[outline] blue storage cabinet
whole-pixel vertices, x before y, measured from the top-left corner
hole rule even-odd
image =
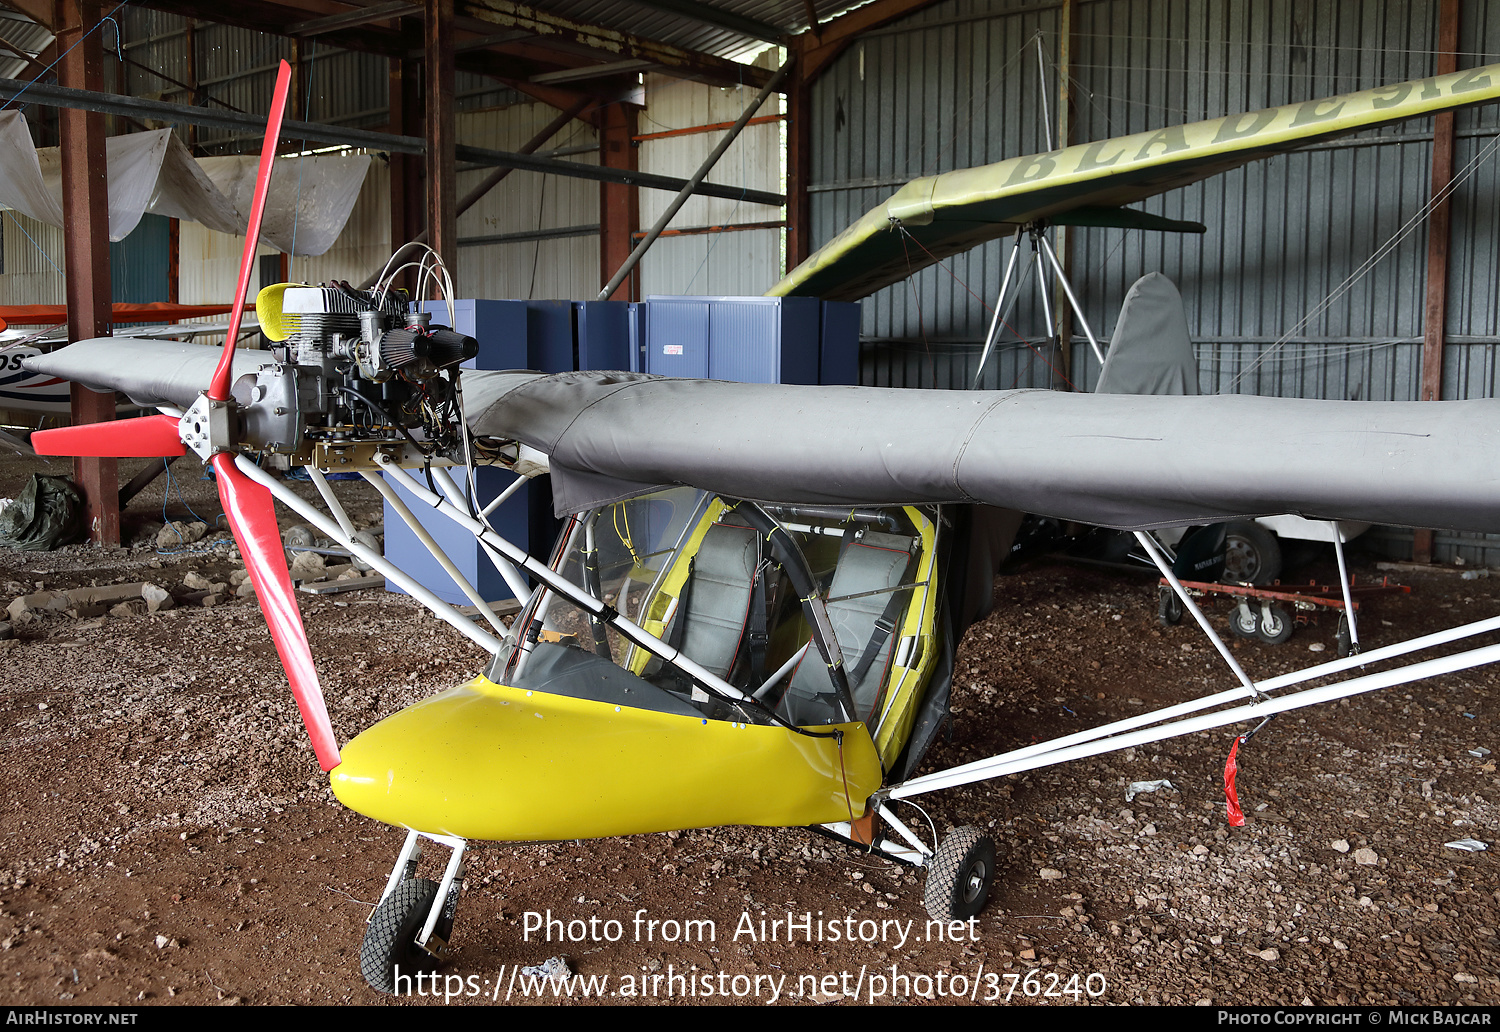
[[[577,369],[602,371],[609,370],[639,371],[639,328],[640,306],[635,303],[609,301],[573,302],[576,311]]]
[[[653,297],[646,300],[644,372],[656,375],[692,378],[708,378],[710,374],[709,347],[709,298]]]
[[[823,384],[842,385],[859,385],[859,336],[861,321],[861,307],[859,302],[837,302],[823,301],[821,305],[819,360],[820,365],[819,382]]]
[[[387,477],[397,494],[483,598],[492,602],[512,597],[508,586],[473,537]],[[394,512],[388,501],[385,505],[384,555],[410,576],[445,601],[459,606],[472,604],[405,522]],[[505,538],[529,550],[531,535],[531,516],[528,496],[536,485],[528,484],[489,517],[492,526]],[[474,472],[478,498],[492,501],[514,478],[510,472],[497,467],[480,467]],[[464,492],[468,490],[461,468],[452,468],[449,473]],[[403,590],[387,580],[387,590],[403,594]],[[424,479],[420,470],[410,471],[419,483]]]
[[[813,298],[783,298],[704,296],[652,296],[647,298],[645,371],[653,374],[765,383],[817,384],[820,377],[820,301]]]

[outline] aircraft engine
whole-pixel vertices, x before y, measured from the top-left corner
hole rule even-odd
[[[309,440],[332,445],[420,439],[424,451],[445,452],[460,443],[457,405],[457,367],[478,353],[477,340],[432,322],[429,313],[411,312],[404,292],[365,292],[337,282],[319,287],[284,284],[264,289],[256,301],[262,329],[272,341],[276,361],[236,380],[234,393],[244,417],[246,438],[266,443],[272,452],[298,453]]]

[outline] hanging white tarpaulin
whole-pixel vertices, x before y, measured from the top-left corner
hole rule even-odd
[[[110,240],[124,240],[147,212],[199,223],[220,233],[244,235],[258,159],[252,155],[195,159],[170,130],[162,129],[106,139]],[[371,162],[368,155],[278,158],[273,174],[262,239],[283,252],[307,256],[323,255],[333,244],[347,222]],[[23,115],[18,111],[0,111],[0,207],[9,207],[46,224],[62,227],[60,149],[34,147]]]
[[[247,222],[235,203],[218,189],[197,160],[193,159],[187,147],[174,135],[169,134],[167,148],[160,167],[155,190],[147,210],[152,213],[199,223],[214,231],[239,236],[244,234]],[[111,167],[111,196],[113,200],[113,171]]]
[[[334,243],[349,218],[371,161],[369,155],[329,156],[278,158],[272,176],[261,233],[263,241],[287,254],[316,256],[325,253]],[[258,158],[252,155],[199,158],[198,164],[221,193],[240,211],[248,211],[257,173]]]
[[[64,223],[60,201],[47,188],[24,116],[18,111],[0,111],[0,206],[15,210],[45,224],[59,226]]]

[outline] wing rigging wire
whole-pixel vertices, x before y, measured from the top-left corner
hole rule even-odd
[[[1246,376],[1257,368],[1345,294],[1429,218],[1438,205],[1448,200],[1461,184],[1469,179],[1500,147],[1500,136],[1496,136],[1461,169],[1447,185],[1429,198],[1420,209],[1342,282],[1294,325],[1215,393],[1220,395],[1232,389]]]

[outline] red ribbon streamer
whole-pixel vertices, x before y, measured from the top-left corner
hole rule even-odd
[[[1224,784],[1227,803],[1227,822],[1232,827],[1242,827],[1245,823],[1245,818],[1239,802],[1235,783],[1238,771],[1237,752],[1243,738],[1237,736],[1227,758],[1224,771]]]

